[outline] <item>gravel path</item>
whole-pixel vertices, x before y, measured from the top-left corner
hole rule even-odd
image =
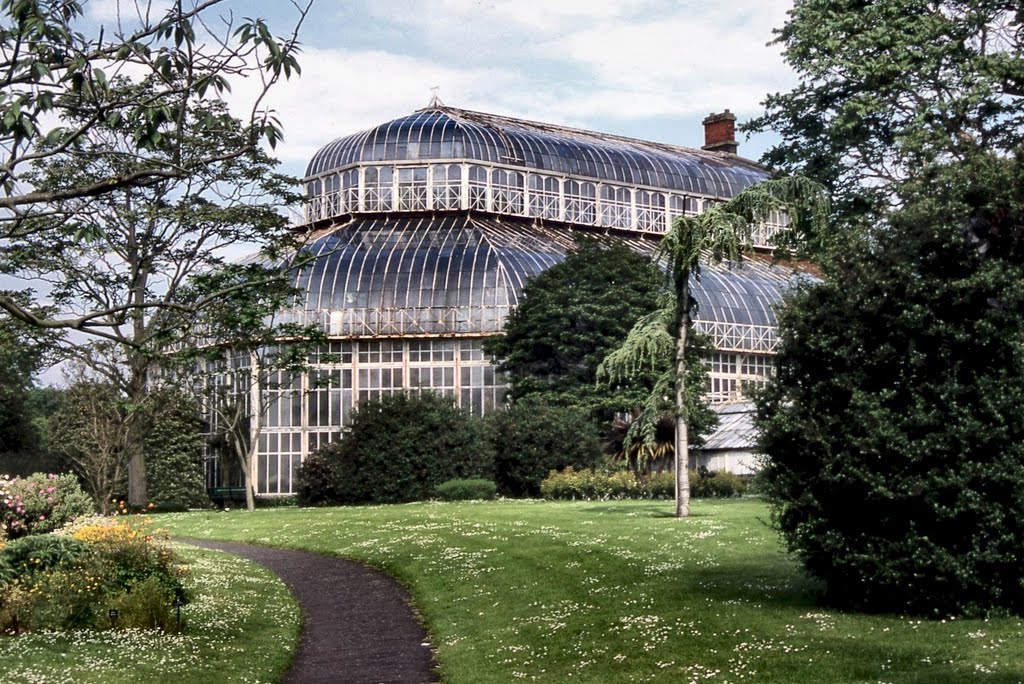
[[[286,550],[235,543],[188,539],[180,539],[183,543],[230,552],[259,563],[277,574],[290,589],[301,607],[304,619],[300,643],[291,669],[284,677],[283,684],[364,684],[393,683],[425,684],[438,681],[428,637],[408,603],[406,590],[394,579],[375,569],[357,562],[309,552]]]

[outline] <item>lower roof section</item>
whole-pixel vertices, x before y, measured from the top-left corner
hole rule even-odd
[[[290,319],[319,325],[332,337],[489,335],[499,332],[510,309],[517,304],[525,281],[563,260],[580,232],[564,225],[555,228],[522,221],[467,214],[359,218],[314,234],[302,251],[311,261],[296,274],[295,284],[302,294],[297,305],[287,313]],[[775,315],[772,306],[779,300],[793,277],[790,271],[750,259],[741,264],[706,266],[693,289],[698,305],[697,328],[710,335],[719,349],[770,352],[774,342]],[[623,241],[639,251],[650,253],[655,243],[638,238],[628,238]]]

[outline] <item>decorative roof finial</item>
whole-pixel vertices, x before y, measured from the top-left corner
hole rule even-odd
[[[438,86],[431,87],[432,96],[427,108],[437,108],[444,107],[444,103],[440,99],[438,93],[440,87]]]

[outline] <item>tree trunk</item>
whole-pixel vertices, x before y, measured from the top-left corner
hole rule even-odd
[[[676,294],[677,298],[675,323],[677,330],[675,368],[675,477],[676,517],[688,517],[690,513],[690,489],[688,473],[689,452],[686,375],[687,370],[685,357],[690,308],[689,295],[689,270],[684,270],[676,284]]]
[[[255,484],[253,475],[255,471],[259,440],[262,429],[263,408],[262,397],[262,372],[261,359],[258,352],[250,351],[250,388],[251,394],[248,449],[245,456],[246,462],[244,467],[247,510],[251,511],[255,510]]]
[[[130,375],[126,393],[129,406],[126,417],[126,454],[128,458],[128,504],[132,509],[145,509],[149,503],[148,498],[145,456],[145,413],[144,408],[148,392],[147,381],[148,362],[138,355],[129,358],[129,371]]]

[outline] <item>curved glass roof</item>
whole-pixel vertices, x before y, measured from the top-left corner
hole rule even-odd
[[[324,320],[331,334],[348,336],[410,334],[492,333],[499,331],[527,279],[560,262],[574,243],[574,230],[547,228],[519,220],[500,220],[463,215],[357,219],[327,231],[313,239],[303,250],[317,258],[297,273],[295,284],[304,294],[290,313],[307,321]],[[698,320],[744,325],[775,326],[774,305],[791,282],[789,272],[751,259],[731,268],[725,265],[704,267],[700,280],[694,284]],[[650,252],[654,244],[637,237],[626,241],[639,251]],[[340,314],[346,314],[332,324],[327,324]]]
[[[731,155],[692,149],[447,107],[439,106],[418,111],[359,133],[340,138],[326,145],[314,155],[307,168],[307,178],[356,164],[399,161],[465,159],[483,161],[600,180],[720,197],[731,197],[747,186],[768,178],[767,170],[753,162]]]

